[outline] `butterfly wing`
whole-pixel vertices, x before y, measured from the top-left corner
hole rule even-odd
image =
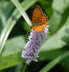
[[[32,17],[32,23],[34,24],[38,22],[40,22],[42,14],[41,9],[38,7],[36,7],[33,12]]]
[[[32,24],[32,29],[37,32],[39,32],[43,31],[43,30],[48,24],[47,25],[48,20],[47,16],[44,15],[40,7],[39,6],[35,8],[33,12],[32,18],[32,22],[33,26]]]

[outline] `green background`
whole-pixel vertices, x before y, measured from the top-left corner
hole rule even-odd
[[[39,3],[41,8],[42,8],[43,11],[48,17],[49,31],[47,36],[42,44],[40,53],[39,54],[38,62],[33,62],[29,65],[27,66],[26,71],[27,72],[69,72],[69,0],[19,0],[19,1],[21,5],[24,9],[28,15],[31,20],[31,18],[33,9],[35,8],[35,5]],[[30,34],[31,29],[24,19],[23,18],[20,13],[11,1],[12,0],[0,0],[0,72],[23,72],[23,71],[25,64],[24,65],[25,61],[25,60],[21,58],[21,53],[23,49],[23,48],[28,40],[29,32]]]

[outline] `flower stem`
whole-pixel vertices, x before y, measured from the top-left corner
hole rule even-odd
[[[27,23],[27,25],[28,23],[30,27],[32,25],[32,23],[24,9],[20,4],[18,0],[11,0],[11,1],[16,7],[19,11]]]
[[[26,72],[27,64],[25,63],[24,67],[22,71],[22,72]]]

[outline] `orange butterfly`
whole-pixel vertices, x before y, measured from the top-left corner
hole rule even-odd
[[[47,25],[48,27],[48,17],[46,16],[45,15],[42,11],[40,7],[38,6],[37,5],[33,12],[32,17],[32,29],[37,32],[42,32]]]

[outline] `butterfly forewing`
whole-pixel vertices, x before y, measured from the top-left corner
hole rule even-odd
[[[42,14],[41,9],[38,7],[34,9],[32,16],[32,22],[33,24],[39,22],[40,22]]]

